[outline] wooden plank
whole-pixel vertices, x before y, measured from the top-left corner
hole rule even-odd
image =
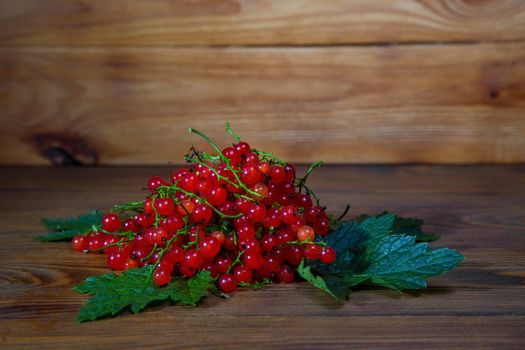
[[[525,44],[427,45],[392,47],[275,48],[115,49],[98,48],[84,49],[0,49],[0,114],[3,124],[0,133],[0,164],[49,164],[48,158],[63,161],[65,152],[84,164],[165,164],[169,161],[180,162],[191,143],[203,145],[199,137],[186,133],[190,126],[206,132],[224,146],[232,140],[224,130],[225,121],[230,120],[235,130],[255,147],[273,152],[293,162],[309,162],[321,159],[327,162],[376,163],[420,162],[431,163],[509,163],[525,161]]]
[[[403,42],[509,40],[525,39],[525,4],[520,0],[469,1],[465,0],[444,1],[432,0],[324,0],[276,0],[174,1],[168,0],[152,1],[109,1],[97,0],[81,1],[59,0],[18,0],[0,3],[0,45],[76,46],[95,45],[143,46],[160,45],[294,45]]]
[[[524,345],[523,332],[525,328],[525,237],[523,233],[525,226],[525,166],[367,166],[328,166],[313,173],[308,180],[331,212],[335,213],[350,201],[353,205],[351,215],[388,209],[406,215],[418,216],[426,220],[428,228],[444,237],[435,244],[459,249],[467,258],[454,272],[432,279],[429,290],[413,293],[399,293],[379,289],[355,291],[349,301],[339,304],[307,284],[272,285],[257,291],[237,290],[228,301],[210,296],[197,308],[165,305],[151,308],[139,315],[124,313],[115,318],[79,325],[75,323],[75,316],[86,297],[71,292],[72,287],[88,276],[105,272],[103,257],[72,252],[67,243],[40,243],[32,240],[41,230],[38,220],[43,216],[72,215],[94,207],[108,208],[116,202],[140,199],[145,195],[141,188],[149,175],[169,173],[167,167],[19,168],[0,168],[0,203],[10,203],[0,211],[0,335],[0,347],[12,349],[64,349],[86,344],[91,348],[165,348],[175,345],[179,348],[272,348],[461,349],[474,347],[481,349],[522,349]]]

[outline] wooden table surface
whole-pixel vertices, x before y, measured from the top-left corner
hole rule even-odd
[[[400,214],[425,218],[428,230],[443,236],[436,245],[458,249],[467,257],[460,267],[447,275],[432,278],[428,290],[401,294],[381,289],[355,291],[348,302],[338,303],[306,283],[276,284],[257,291],[239,290],[228,301],[210,295],[198,308],[166,305],[150,308],[138,316],[125,312],[117,317],[78,325],[74,317],[87,297],[72,292],[71,288],[88,276],[107,272],[102,256],[74,253],[67,243],[39,243],[32,239],[43,231],[38,221],[41,217],[74,215],[92,208],[108,209],[112,204],[144,197],[141,189],[149,175],[168,173],[166,168],[1,168],[0,173],[0,330],[0,348],[10,349],[109,348],[251,348],[255,347],[368,349],[372,348],[525,349],[525,166],[326,166],[312,175],[311,183],[331,212],[340,213],[348,201],[352,206],[351,215],[388,209]]]

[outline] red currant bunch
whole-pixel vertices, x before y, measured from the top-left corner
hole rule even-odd
[[[331,221],[315,195],[306,185],[306,179],[316,164],[310,168],[304,177],[297,179],[295,166],[278,159],[271,154],[254,149],[247,143],[242,141],[227,127],[237,142],[231,146],[221,149],[208,137],[195,130],[190,130],[205,138],[217,153],[213,155],[192,149],[185,159],[191,166],[176,170],[167,179],[153,175],[147,182],[148,195],[143,201],[117,205],[114,210],[103,217],[100,228],[85,235],[77,235],[71,242],[73,250],[105,254],[108,266],[115,271],[144,266],[150,264],[154,265],[153,282],[159,286],[167,285],[174,276],[189,277],[202,270],[207,270],[216,280],[217,285],[223,292],[232,292],[239,286],[275,281],[286,283],[295,280],[295,271],[302,259],[317,260],[325,264],[331,264],[337,258],[334,249],[324,243],[322,239],[330,230]]]

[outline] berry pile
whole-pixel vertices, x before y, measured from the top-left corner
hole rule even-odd
[[[168,180],[157,176],[151,177],[147,184],[150,193],[145,200],[118,205],[109,213],[103,216],[102,225],[86,235],[78,235],[71,241],[74,251],[101,252],[107,254],[107,264],[111,269],[122,270],[154,264],[153,282],[160,287],[168,284],[173,276],[190,277],[200,270],[208,270],[215,279],[218,286],[224,292],[234,291],[238,285],[242,286],[273,281],[290,282],[295,279],[295,270],[303,258],[330,264],[336,259],[335,251],[320,239],[329,232],[331,221],[319,203],[317,196],[307,187],[306,180],[311,170],[321,163],[314,164],[303,178],[297,178],[295,167],[267,153],[255,150],[226,127],[237,142],[232,146],[221,150],[210,138],[195,130],[190,130],[206,139],[218,154],[213,155],[198,151],[193,147],[185,159],[192,166],[174,171]]]

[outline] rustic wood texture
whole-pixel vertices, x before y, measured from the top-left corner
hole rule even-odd
[[[352,215],[389,209],[403,215],[417,216],[426,219],[427,229],[443,236],[436,246],[447,246],[460,250],[467,258],[458,268],[449,274],[431,279],[429,290],[403,294],[379,289],[355,291],[349,301],[341,304],[306,284],[273,285],[258,291],[238,290],[229,301],[210,296],[197,308],[166,305],[152,308],[138,315],[125,312],[118,317],[81,325],[75,324],[75,316],[86,297],[72,292],[71,288],[88,276],[106,272],[103,257],[72,252],[67,243],[38,243],[32,239],[42,231],[38,220],[43,216],[69,216],[93,208],[108,208],[116,202],[139,199],[145,194],[139,190],[151,174],[167,174],[168,168],[2,168],[0,172],[0,222],[0,347],[5,349],[138,348],[265,348],[460,349],[523,349],[525,345],[525,241],[525,166],[478,167],[414,166],[333,166],[320,169],[311,176],[311,183],[332,213],[340,212],[347,202],[352,202]]]
[[[159,1],[97,0],[84,1],[58,0],[17,0],[1,2],[0,7],[0,45],[73,46],[98,45],[138,45],[142,46],[161,45],[293,45],[404,42],[504,40],[525,39],[525,3],[520,0],[500,0],[478,1],[456,0],[345,0],[223,0],[178,1],[164,0]]]
[[[224,121],[230,120],[235,130],[258,148],[274,152],[293,162],[310,162],[321,159],[327,162],[388,163],[424,162],[429,163],[508,163],[525,162],[525,43],[498,44],[291,48],[158,48],[0,49],[0,113],[3,125],[0,131],[0,164],[46,164],[62,150],[82,163],[121,164],[165,164],[169,161],[180,162],[190,143],[202,144],[198,137],[188,134],[187,127],[195,127],[215,138],[221,144],[231,143],[231,138],[224,131]]]

